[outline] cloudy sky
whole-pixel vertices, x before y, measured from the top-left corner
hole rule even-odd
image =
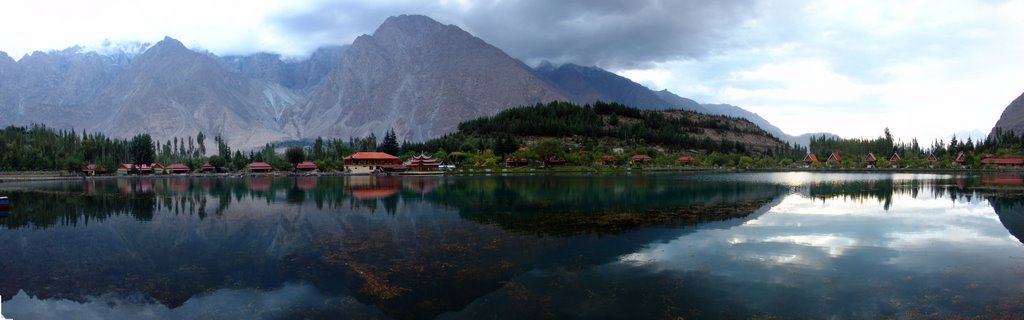
[[[156,42],[167,34],[192,47],[223,55],[267,51],[300,58],[321,45],[350,43],[356,36],[371,33],[388,15],[425,14],[441,22],[457,25],[531,65],[544,60],[600,66],[658,90],[666,89],[704,103],[729,103],[754,111],[791,134],[827,131],[850,137],[875,137],[887,126],[899,138],[917,137],[923,142],[972,129],[987,133],[1008,103],[1024,91],[1024,0],[948,1],[795,1],[545,0],[404,0],[390,1],[312,0],[235,2],[203,0],[155,1],[142,0],[74,1],[24,1],[6,6],[0,16],[0,49],[17,58],[36,50],[62,49],[76,44],[95,47],[107,40]]]

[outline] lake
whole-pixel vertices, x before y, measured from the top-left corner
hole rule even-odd
[[[962,317],[1011,318],[1024,313],[1024,177],[1010,174],[709,173],[665,175],[370,177],[133,178],[0,184],[0,194],[11,197],[11,213],[0,220],[0,291],[3,315],[15,319],[309,319],[650,318],[929,318]]]

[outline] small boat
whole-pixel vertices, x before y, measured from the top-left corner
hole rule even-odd
[[[4,217],[8,216],[9,212],[9,201],[8,197],[4,196],[0,196],[0,217]]]

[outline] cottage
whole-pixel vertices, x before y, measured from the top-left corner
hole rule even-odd
[[[436,171],[441,164],[431,158],[431,157],[424,154],[420,154],[409,161],[404,165],[415,171]]]
[[[165,172],[165,167],[162,165],[158,163],[149,164],[153,174],[164,174]]]
[[[935,155],[930,153],[928,157],[927,156],[927,160],[929,164],[929,166],[933,166],[938,160],[936,156]]]
[[[1024,158],[1006,158],[986,157],[979,162],[982,164],[988,164],[1000,166],[1020,166],[1024,165]]]
[[[313,171],[318,169],[317,165],[314,163],[309,161],[305,161],[300,163],[295,166],[295,169],[299,171]]]
[[[505,161],[506,166],[513,167],[525,166],[529,164],[529,160],[526,158],[521,157],[509,156]]]
[[[191,168],[186,165],[182,164],[172,164],[167,167],[167,171],[172,174],[186,174],[190,172]]]
[[[682,156],[677,159],[677,160],[680,164],[684,165],[688,165],[692,164],[695,160],[695,158],[691,156]]]
[[[81,169],[81,172],[86,175],[92,176],[97,174],[98,173],[104,173],[106,172],[106,168],[102,166],[99,166],[95,164],[88,164]]]
[[[842,162],[842,158],[839,152],[833,152],[828,158],[826,161],[826,162],[831,163],[833,162],[841,164]]]
[[[149,164],[142,164],[137,166],[133,164],[127,163],[123,163],[118,166],[118,168],[115,172],[119,175],[125,175],[134,173],[139,174],[151,174],[153,171]]]
[[[892,168],[897,168],[899,162],[903,160],[902,159],[898,152],[894,152],[892,156],[889,159],[890,165],[891,163]]]
[[[555,157],[554,156],[544,159],[544,162],[545,166],[555,166],[564,165],[568,162],[564,159],[559,157]]]
[[[216,171],[217,168],[208,162],[202,165],[200,169],[203,172],[212,172]]]
[[[818,163],[819,162],[815,154],[811,153],[810,153],[805,156],[806,157],[802,160],[806,165],[810,165],[814,163]]]
[[[869,154],[865,157],[865,161],[867,164],[869,169],[870,168],[874,168],[878,160],[873,154],[874,153],[867,153]]]
[[[394,170],[403,168],[398,157],[382,152],[358,152],[350,156],[344,158],[344,163],[348,171],[352,173],[367,174],[377,171]]]
[[[643,154],[637,154],[639,155],[635,155],[630,158],[630,162],[633,164],[638,164],[647,162],[653,160],[650,156]]]
[[[966,165],[966,157],[963,151],[959,151],[961,152],[958,152],[954,160],[955,163],[961,165],[961,166]]]
[[[252,172],[268,172],[272,171],[272,167],[268,164],[264,162],[253,162],[248,165],[249,170]]]
[[[601,157],[601,161],[605,164],[613,164],[617,162],[618,162],[618,158],[614,156],[610,155],[604,155]]]

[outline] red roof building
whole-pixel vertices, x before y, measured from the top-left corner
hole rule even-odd
[[[547,166],[563,165],[567,162],[565,159],[557,157],[550,157],[546,159],[544,159],[544,164]]]
[[[162,165],[158,163],[154,163],[150,165],[151,169],[154,173],[163,173],[165,169],[166,168]]]
[[[933,164],[938,161],[937,157],[933,154],[929,154],[928,158],[927,156],[927,161],[931,164]]]
[[[691,156],[682,156],[677,159],[677,161],[680,163],[684,165],[688,165],[693,163],[695,160],[695,158]]]
[[[405,164],[408,167],[412,170],[419,171],[433,171],[437,170],[440,164],[425,154],[422,154],[415,157]]]
[[[102,173],[106,172],[106,168],[105,167],[94,164],[88,164],[81,169],[81,172],[87,175],[94,175],[97,173]]]
[[[630,160],[632,162],[645,162],[650,161],[653,159],[649,156],[644,154],[639,154],[631,157]]]
[[[268,164],[264,162],[253,162],[248,165],[249,170],[252,172],[268,172],[272,171],[272,167]]]
[[[610,155],[603,155],[600,160],[606,164],[610,163],[614,163],[618,161],[618,158],[614,156]]]
[[[878,160],[873,154],[874,153],[867,153],[869,154],[865,157],[865,161],[868,165],[875,166]]]
[[[295,169],[301,171],[310,171],[317,170],[318,168],[316,164],[312,162],[308,161],[305,161],[300,163],[295,166]]]
[[[188,173],[191,171],[191,168],[183,164],[172,164],[167,167],[168,171],[173,174]]]
[[[399,165],[400,162],[398,157],[382,152],[358,152],[350,156],[344,158],[345,165]]]
[[[216,167],[211,164],[208,162],[206,163],[204,163],[201,167],[201,171],[204,172],[216,171]]]
[[[819,162],[815,154],[811,153],[808,153],[803,160],[804,163],[807,164],[815,163]]]
[[[966,163],[966,157],[963,151],[959,151],[961,152],[958,152],[954,160],[954,162],[961,165],[965,165]]]
[[[506,166],[512,167],[525,166],[529,164],[529,160],[527,158],[519,157],[509,156],[505,161]]]
[[[980,163],[983,164],[990,164],[1002,166],[1019,166],[1024,165],[1024,158],[1001,158],[989,157],[981,160]]]
[[[153,171],[149,164],[142,164],[137,166],[133,164],[128,163],[124,163],[119,165],[117,172],[120,174],[136,173],[143,174],[151,174]]]
[[[889,158],[889,162],[891,163],[895,163],[902,160],[898,153],[894,152],[892,156]]]
[[[827,162],[835,161],[836,162],[840,163],[842,162],[842,158],[840,154],[837,152],[833,152],[829,157],[827,160]]]

